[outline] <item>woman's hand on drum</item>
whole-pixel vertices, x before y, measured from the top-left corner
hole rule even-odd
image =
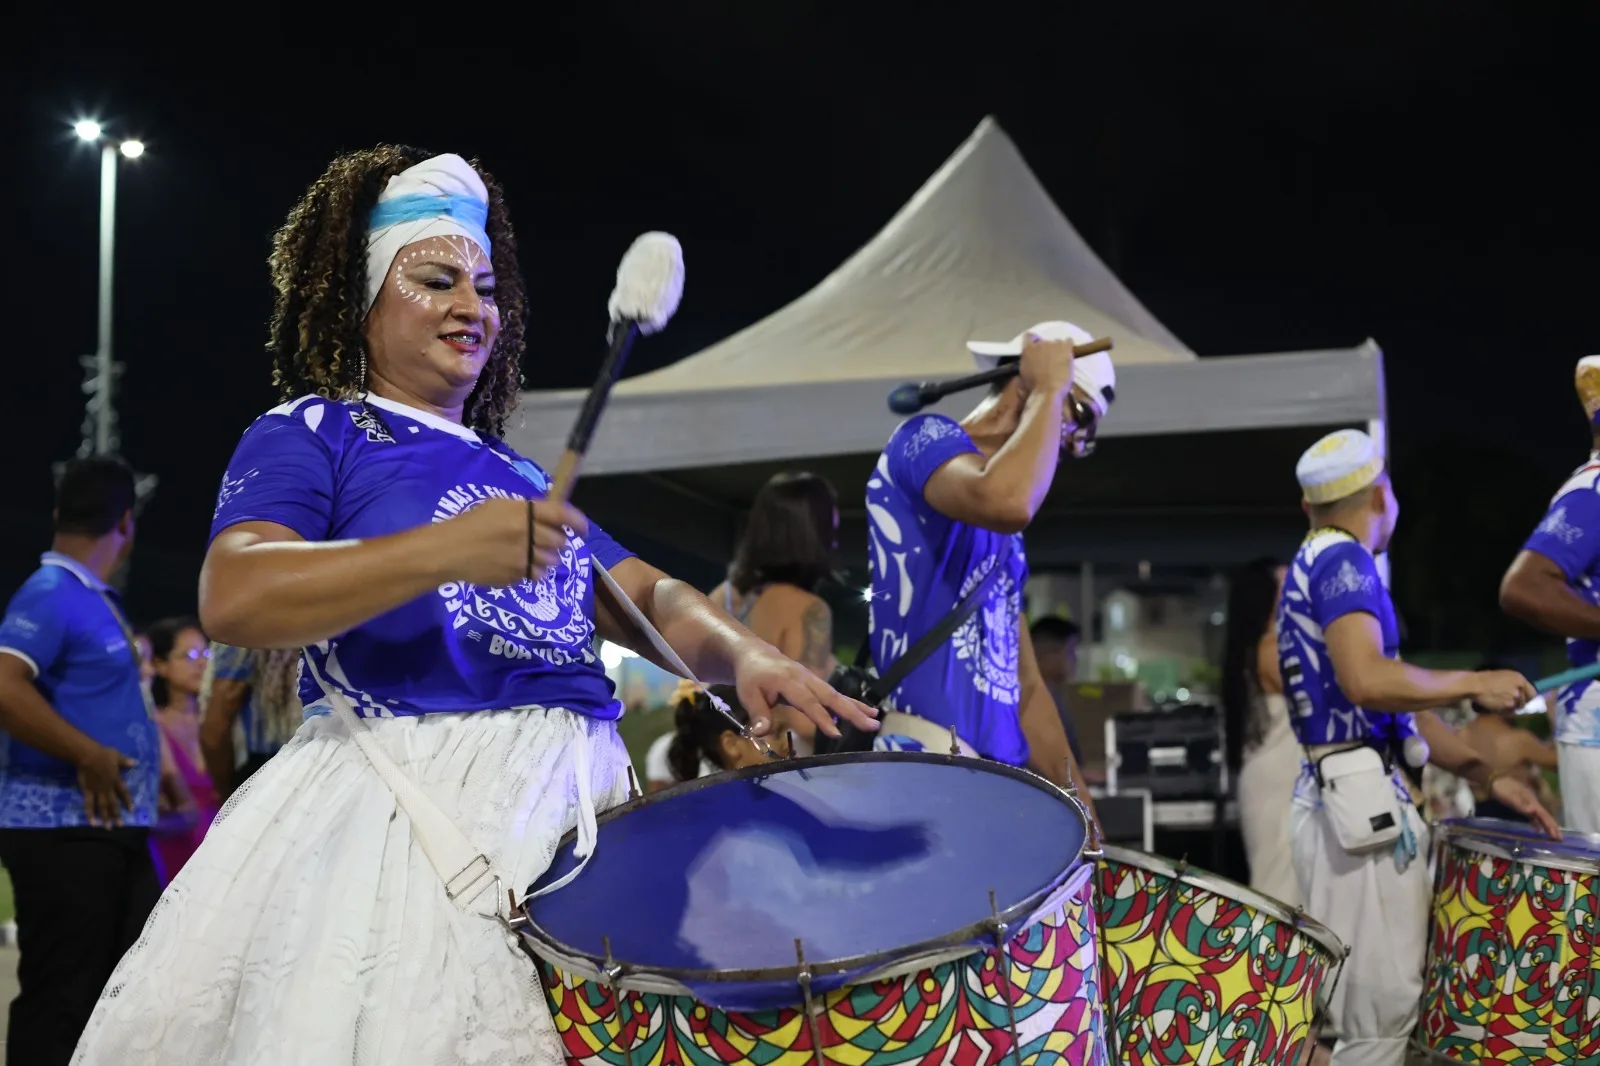
[[[488,587],[506,587],[526,579],[539,580],[556,561],[568,540],[568,528],[582,535],[588,531],[587,518],[574,507],[552,500],[532,500],[531,513],[528,501],[496,498],[484,501],[463,514],[435,526],[445,543],[444,567],[450,579]]]
[[[1561,828],[1552,816],[1540,802],[1531,787],[1520,779],[1510,776],[1497,776],[1491,781],[1489,791],[1491,796],[1529,818],[1531,822],[1555,840],[1563,838]]]
[[[764,736],[771,732],[778,717],[775,708],[786,705],[810,719],[827,736],[838,737],[835,717],[845,719],[863,730],[875,731],[878,727],[875,710],[838,692],[805,667],[794,662],[764,642],[752,641],[734,661],[735,683],[740,702],[749,714],[751,735]]]

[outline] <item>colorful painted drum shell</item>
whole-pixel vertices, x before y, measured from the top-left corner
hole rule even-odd
[[[1437,866],[1424,994],[1416,1043],[1439,1058],[1471,1063],[1502,1063],[1511,1066],[1569,1063],[1600,1064],[1600,1004],[1594,997],[1596,885],[1600,880],[1600,842],[1577,833],[1558,843],[1539,836],[1529,827],[1486,819],[1463,819],[1442,824],[1437,833]]]
[[[536,960],[556,1028],[571,1066],[814,1066],[813,1032],[820,1044],[822,1061],[829,1066],[979,1066],[1014,1062],[1006,995],[1011,997],[1023,1065],[1102,1066],[1106,1062],[1097,974],[1095,920],[1091,878],[1066,905],[1021,932],[1010,943],[1009,983],[1002,979],[995,949],[905,974],[820,995],[814,1029],[798,1007],[745,1013],[721,1011],[688,997],[624,991],[621,1012],[614,992],[600,983],[562,973],[548,962]]]
[[[1330,930],[1243,886],[1142,853],[1108,846],[1100,871],[1099,913],[1107,1035],[1112,1061],[1130,1066],[1242,1063],[1295,1066],[1312,1029],[1319,1002],[1325,999],[1346,951]]]
[[[991,943],[995,920],[1016,927],[1057,897],[1080,869],[1088,824],[1082,805],[1057,787],[1020,768],[948,755],[868,752],[797,759],[701,778],[601,814],[595,852],[571,886],[528,900],[521,932],[533,953],[571,974],[593,977],[617,967],[625,988],[693,998],[732,1011],[758,1012],[794,1004],[802,968],[815,995],[963,955]],[[568,834],[536,890],[578,866],[574,835]]]

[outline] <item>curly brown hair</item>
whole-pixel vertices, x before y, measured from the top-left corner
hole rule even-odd
[[[353,398],[363,386],[359,369],[365,344],[367,218],[391,177],[435,154],[408,146],[382,145],[337,157],[307,191],[275,235],[269,262],[276,297],[267,347],[273,358],[273,381],[285,401],[310,393],[334,399]],[[467,427],[500,438],[518,399],[521,357],[524,348],[525,292],[517,266],[515,239],[499,183],[473,159],[472,164],[488,189],[489,211],[485,229],[492,245],[491,260],[496,277],[496,300],[501,313],[501,330],[477,384],[462,409]]]

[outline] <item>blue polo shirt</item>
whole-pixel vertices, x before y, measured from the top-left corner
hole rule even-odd
[[[45,700],[66,721],[96,741],[135,759],[138,765],[123,772],[134,807],[123,814],[124,825],[149,826],[155,822],[160,760],[157,727],[140,684],[137,660],[115,591],[73,559],[51,552],[42,557],[40,567],[13,596],[0,623],[0,653],[14,655],[27,663]],[[89,825],[75,766],[22,744],[0,732],[0,828],[57,828]]]

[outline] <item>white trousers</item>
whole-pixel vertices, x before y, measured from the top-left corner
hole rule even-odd
[[[1356,855],[1342,849],[1325,813],[1296,802],[1291,817],[1295,866],[1308,915],[1328,926],[1350,950],[1330,1003],[1330,1022],[1339,1039],[1332,1058],[1333,1066],[1405,1066],[1408,1041],[1417,1022],[1422,991],[1431,889],[1428,867],[1428,828],[1409,804],[1402,807],[1417,840],[1419,854],[1401,872],[1390,848]]]
[[[1301,751],[1291,731],[1285,728],[1259,748],[1245,753],[1237,783],[1241,829],[1250,872],[1250,888],[1293,907],[1301,902],[1299,881],[1293,864],[1289,809],[1301,767]]]
[[[1600,747],[1589,747],[1558,742],[1557,749],[1562,805],[1562,822],[1565,827],[1588,833],[1600,833]]]

